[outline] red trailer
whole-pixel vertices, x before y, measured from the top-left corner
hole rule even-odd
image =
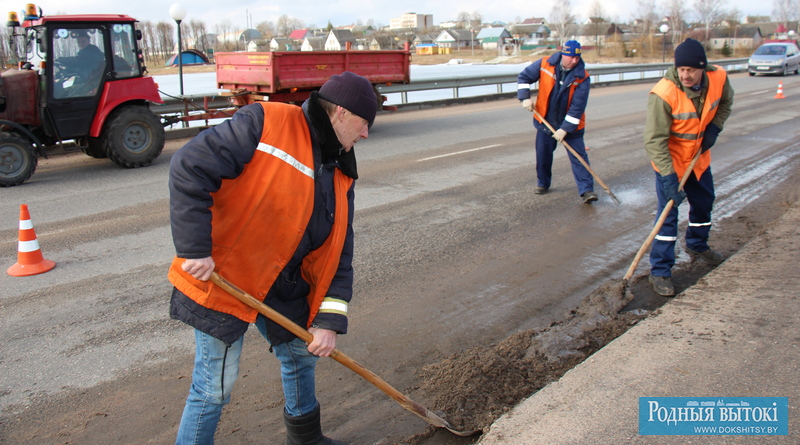
[[[409,83],[410,51],[406,49],[400,50],[291,51],[277,52],[222,52],[215,55],[218,88],[229,90],[234,98],[233,105],[240,106],[263,100],[297,103],[304,101],[312,91],[318,90],[331,76],[346,71],[350,71],[365,77],[374,85],[400,83]],[[385,100],[375,89],[380,109]]]

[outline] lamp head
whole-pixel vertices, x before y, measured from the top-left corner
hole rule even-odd
[[[185,8],[179,3],[175,3],[170,6],[169,11],[171,18],[177,22],[181,21],[185,18],[187,13]]]

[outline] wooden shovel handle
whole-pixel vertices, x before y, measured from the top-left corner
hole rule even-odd
[[[432,425],[445,428],[458,435],[471,435],[475,432],[464,433],[453,430],[448,422],[426,408],[413,401],[401,393],[382,379],[340,351],[335,348],[330,357],[353,371],[377,387],[400,404],[404,408],[421,417]],[[313,341],[313,335],[305,329],[233,284],[214,271],[209,281],[221,288],[250,307],[281,326],[308,344]]]
[[[588,164],[566,141],[562,140],[561,142],[564,146],[574,157],[578,159],[581,163],[594,178],[598,183],[614,200],[618,205],[620,202],[610,189],[595,173]],[[551,133],[555,134],[556,130],[534,109],[533,114],[538,117],[551,132]]]
[[[623,279],[623,283],[627,283],[633,275],[639,263],[645,252],[649,247],[661,228],[670,211],[674,205],[674,201],[669,199],[652,229],[644,242],[637,252]],[[687,180],[699,158],[703,151],[699,148],[686,170],[679,184],[678,191],[682,190]]]

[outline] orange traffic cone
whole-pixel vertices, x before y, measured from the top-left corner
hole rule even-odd
[[[780,81],[776,96],[775,95],[774,99],[785,99],[786,97],[784,96],[783,91],[782,81]]]
[[[46,272],[54,268],[56,263],[52,261],[44,259],[39,246],[35,231],[33,227],[27,205],[23,203],[20,207],[20,216],[18,241],[18,262],[7,269],[7,273],[12,276],[28,276]]]

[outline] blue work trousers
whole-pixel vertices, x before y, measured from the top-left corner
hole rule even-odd
[[[690,175],[683,189],[686,193],[686,200],[689,204],[689,221],[685,236],[686,245],[689,249],[699,252],[703,252],[709,249],[708,240],[711,227],[711,213],[715,197],[713,178],[710,166],[705,171],[698,180],[694,174]],[[677,239],[678,223],[678,209],[673,206],[653,242],[650,254],[651,275],[662,277],[671,277],[671,269],[675,262],[675,247]],[[655,179],[658,202],[657,220],[669,199],[659,178],[660,173],[655,172]]]
[[[536,143],[535,147],[536,151],[536,161],[537,183],[538,187],[550,188],[552,177],[552,168],[554,152],[559,144],[552,136],[552,134],[548,131],[537,130]],[[567,150],[574,178],[578,188],[579,195],[583,195],[585,192],[593,191],[593,178],[591,174],[575,156]],[[586,152],[582,130],[579,135],[567,134],[564,141],[590,165],[588,155]]]

